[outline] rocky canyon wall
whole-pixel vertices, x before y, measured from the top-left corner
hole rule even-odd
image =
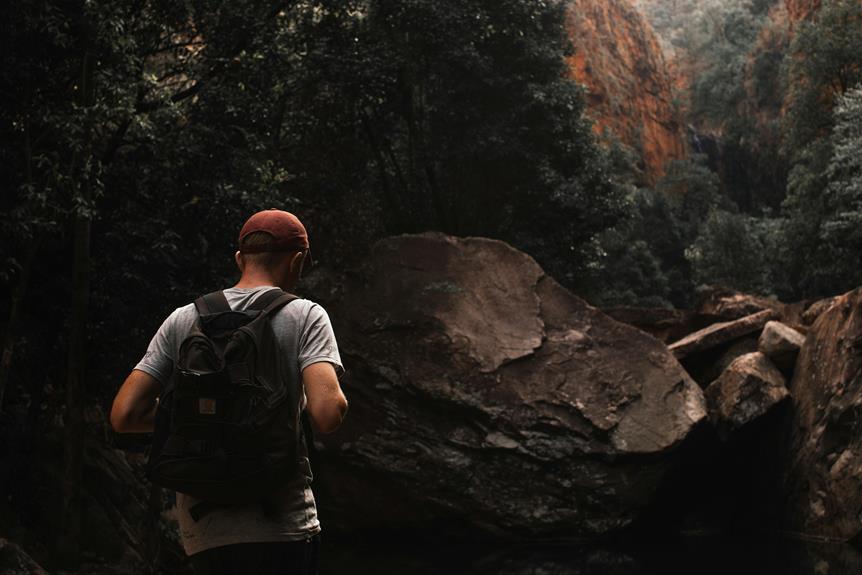
[[[822,0],[785,0],[784,3],[787,9],[791,22],[795,22],[806,19],[812,15],[820,6]]]
[[[673,103],[672,79],[656,35],[647,21],[628,0],[574,0],[568,5],[567,28],[576,52],[568,58],[571,75],[588,88],[588,109],[594,120],[594,131],[599,134],[606,130],[634,149],[639,155],[645,183],[652,184],[663,175],[666,161],[686,157],[684,125]]]

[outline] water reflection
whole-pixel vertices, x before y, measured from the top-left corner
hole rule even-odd
[[[321,575],[349,574],[354,575],[386,573],[412,575],[450,574],[503,575],[796,575],[862,575],[862,552],[846,544],[821,544],[751,535],[732,539],[717,537],[689,537],[657,543],[630,544],[614,547],[543,545],[512,545],[505,547],[400,540],[389,536],[360,541],[340,536],[324,540]]]

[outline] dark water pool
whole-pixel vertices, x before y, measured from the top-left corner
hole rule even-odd
[[[846,544],[828,544],[752,536],[729,539],[715,536],[685,537],[665,542],[608,547],[560,545],[532,545],[488,546],[400,540],[387,536],[356,541],[336,536],[322,539],[321,575],[402,574],[428,575],[457,573],[515,575],[809,575],[862,575],[862,552]]]

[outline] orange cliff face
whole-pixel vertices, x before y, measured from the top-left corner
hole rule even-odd
[[[588,88],[588,110],[594,120],[593,130],[599,134],[607,130],[640,154],[645,184],[652,185],[664,174],[665,162],[686,157],[685,132],[680,114],[672,102],[672,79],[654,31],[629,0],[570,0],[566,25],[576,53],[567,58],[571,76]]]
[[[818,9],[821,3],[821,0],[785,0],[785,3],[791,23],[800,21],[806,19]]]

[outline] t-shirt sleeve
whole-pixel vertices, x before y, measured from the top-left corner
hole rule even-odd
[[[143,357],[134,368],[146,372],[158,380],[162,385],[166,384],[173,370],[174,355],[175,328],[177,309],[164,320],[164,321],[152,339]]]
[[[300,371],[311,364],[324,361],[330,362],[334,367],[339,378],[343,375],[344,371],[332,326],[327,312],[318,304],[313,304],[309,309],[303,332],[300,337],[298,362]]]

